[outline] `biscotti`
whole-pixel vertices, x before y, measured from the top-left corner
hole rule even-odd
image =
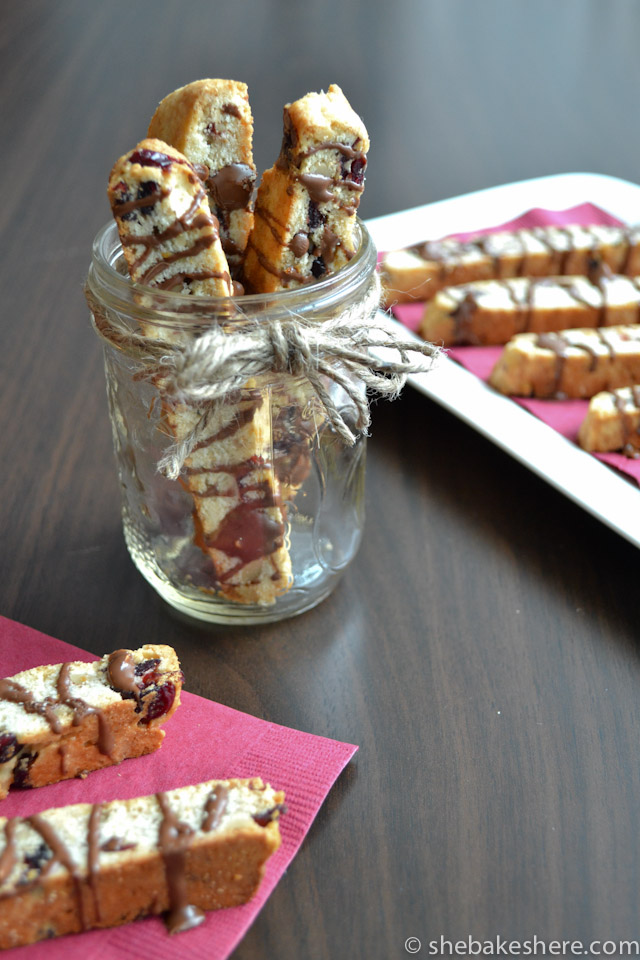
[[[599,225],[589,226],[569,225],[564,227],[550,226],[484,234],[464,241],[451,238],[425,242],[386,253],[380,264],[386,305],[433,298],[443,287],[480,280],[522,276],[587,275],[594,265],[605,265],[614,273],[634,276],[640,274],[640,228]]]
[[[581,446],[588,451],[595,452],[621,451],[629,457],[640,457],[640,385],[632,386],[598,393],[590,401],[588,411],[579,428],[578,440]]]
[[[640,383],[640,326],[615,326],[596,329],[577,329],[545,334],[525,333],[515,336],[505,347],[490,376],[490,384],[504,394],[541,397],[572,398],[589,398],[600,392]]]
[[[275,165],[264,173],[257,194],[254,226],[249,238],[244,267],[245,285],[249,292],[269,292],[304,285],[337,271],[351,259],[357,247],[356,213],[364,186],[364,174],[369,141],[366,129],[338,86],[333,83],[326,93],[311,93],[284,107],[284,133],[281,153]]]
[[[502,345],[520,332],[547,332],[579,327],[592,327],[637,323],[640,318],[640,279],[600,272],[591,279],[581,276],[562,276],[538,278],[521,277],[498,280],[488,280],[448,287],[438,292],[426,305],[419,331],[425,339],[448,346],[457,344]]]
[[[253,208],[256,171],[252,151],[253,122],[246,84],[226,79],[202,79],[177,89],[160,102],[149,125],[148,136],[164,141],[181,151],[196,168],[203,167],[210,208],[219,222],[220,238],[233,278],[239,281],[246,244],[253,222]]]
[[[219,405],[208,417],[200,439],[192,453],[185,461],[181,481],[194,498],[195,543],[210,557],[212,564],[211,589],[228,599],[240,603],[272,604],[277,597],[289,589],[293,580],[291,560],[286,541],[286,516],[277,468],[272,455],[272,411],[262,392],[250,381],[243,388],[243,398]],[[199,409],[182,404],[165,404],[167,419],[176,438],[180,439],[193,428],[200,415]]]
[[[252,381],[242,387],[249,400],[238,402],[231,398],[212,413],[195,404],[163,396],[163,424],[177,442],[182,442],[199,422],[207,421],[192,455],[186,459],[181,483],[194,497],[194,541],[212,561],[210,584],[199,588],[241,603],[269,605],[292,585],[291,562],[285,539],[285,515],[279,492],[278,479],[270,459],[270,410]],[[117,162],[110,178],[109,193],[132,280],[148,285],[193,295],[226,295],[232,291],[229,268],[219,240],[216,219],[210,212],[207,197],[193,165],[177,150],[157,140],[147,139]],[[142,323],[146,335],[169,337],[170,332]],[[158,169],[158,187],[147,188],[145,176]],[[127,219],[132,214],[149,221],[148,227]],[[147,230],[142,253],[140,229]],[[139,198],[134,190],[134,183],[140,181]],[[183,243],[178,252],[172,248],[179,240]]]
[[[0,680],[0,799],[5,798],[10,787],[39,787],[90,772],[159,749],[165,734],[160,726],[173,714],[179,705],[183,678],[175,651],[169,646],[148,644],[136,650],[119,650],[91,663],[77,662],[39,666]]]
[[[109,177],[108,194],[132,281],[166,290],[197,295],[228,296],[233,292],[227,261],[221,246],[217,221],[211,213],[204,188],[196,170],[181,152],[158,139],[145,139],[116,162]]]
[[[195,927],[205,919],[204,911],[236,906],[249,900],[259,887],[267,858],[280,847],[279,818],[285,795],[256,780],[209,781],[154,795],[100,804],[81,804],[49,810],[29,818],[0,819],[0,949],[28,944],[42,939],[90,929],[117,926],[151,914],[164,914],[169,932],[175,933]]]

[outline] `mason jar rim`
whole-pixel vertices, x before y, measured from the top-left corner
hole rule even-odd
[[[115,221],[105,224],[98,232],[92,244],[92,255],[87,284],[94,297],[105,305],[120,312],[161,326],[188,323],[191,328],[195,321],[208,322],[222,318],[228,321],[232,317],[258,319],[262,314],[277,315],[281,313],[301,315],[331,308],[333,304],[355,297],[369,286],[377,263],[377,253],[369,232],[362,221],[356,217],[357,233],[359,240],[357,250],[349,262],[337,272],[303,286],[268,293],[248,294],[234,297],[198,296],[161,290],[154,287],[132,282],[130,278],[117,269],[117,264],[124,264],[124,256]]]

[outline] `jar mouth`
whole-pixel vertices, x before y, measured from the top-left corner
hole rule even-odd
[[[329,309],[334,301],[339,302],[358,294],[359,288],[368,288],[377,263],[377,252],[363,221],[356,219],[357,250],[349,262],[337,272],[302,286],[269,293],[249,294],[233,297],[197,296],[164,290],[132,282],[126,271],[126,264],[115,221],[105,224],[96,235],[92,245],[92,258],[87,284],[93,296],[113,309],[156,323],[181,323],[235,317],[256,317],[264,313],[301,314]]]

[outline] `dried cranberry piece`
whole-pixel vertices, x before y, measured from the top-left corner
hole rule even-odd
[[[173,163],[173,159],[167,155],[159,152],[146,149],[141,149],[133,152],[128,158],[129,162],[133,164],[137,163],[143,166],[156,166],[166,170],[171,168]]]
[[[142,199],[151,196],[160,192],[158,184],[154,181],[143,181],[140,185],[137,192],[137,199]],[[155,202],[139,207],[139,212],[141,216],[149,216],[152,212]]]
[[[4,763],[13,758],[20,748],[16,737],[10,733],[0,734],[0,763]]]
[[[312,231],[326,222],[326,216],[319,210],[318,205],[314,202],[310,200],[307,218],[309,231]]]
[[[160,663],[160,658],[154,658],[142,662],[136,665],[135,670],[136,677],[139,678],[139,686],[142,688],[156,682],[159,675],[157,669]]]
[[[362,185],[364,181],[364,173],[367,163],[366,158],[356,158],[352,161],[349,173],[344,176],[344,179],[347,179],[359,185]]]
[[[32,753],[25,749],[17,762],[13,775],[13,786],[20,788],[28,788],[30,785],[26,783],[28,778],[30,769],[37,756],[37,753]]]
[[[145,725],[149,723],[153,720],[167,713],[170,709],[174,702],[176,693],[175,686],[172,682],[168,682],[157,688],[155,694],[148,704],[145,716],[138,722]]]
[[[118,214],[118,206],[129,203],[132,197],[124,181],[120,181],[114,189],[119,192],[117,198],[113,201],[114,212],[123,220],[131,220],[135,217],[135,212],[131,211],[122,215]]]
[[[25,854],[24,859],[25,864],[31,869],[39,871],[46,862],[51,859],[52,852],[44,841],[42,841],[33,853]]]
[[[321,277],[326,271],[326,266],[324,261],[322,257],[317,257],[313,262],[311,268],[311,272],[313,276],[317,279]]]
[[[286,813],[286,808],[284,804],[277,804],[272,807],[260,813],[251,815],[252,817],[259,826],[265,826],[274,819],[277,813]]]
[[[160,662],[160,658],[154,658],[143,661],[139,663],[135,667],[135,673],[137,677],[144,674],[149,670],[158,666]]]

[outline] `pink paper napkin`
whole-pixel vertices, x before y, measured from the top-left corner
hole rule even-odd
[[[575,224],[588,225],[602,224],[619,225],[620,221],[593,204],[585,203],[565,210],[555,211],[538,208],[531,209],[512,221],[470,233],[454,234],[461,240],[477,234],[539,226]],[[577,444],[578,430],[588,408],[588,401],[576,400],[558,401],[511,397],[511,399],[571,441]],[[480,378],[487,381],[501,351],[502,347],[454,347],[447,350],[450,357]],[[632,459],[618,453],[593,454],[594,455],[640,484],[640,459]],[[419,303],[399,304],[392,308],[396,318],[414,332],[418,329],[425,304]]]
[[[193,930],[169,937],[161,920],[154,917],[121,927],[67,936],[14,950],[15,956],[25,960],[118,960],[124,958],[158,957],[167,960],[225,960],[236,947],[299,848],[329,790],[358,747],[270,723],[184,691],[179,709],[166,725],[166,737],[159,752],[93,773],[85,780],[72,780],[33,790],[11,791],[6,800],[0,802],[0,816],[28,816],[49,808],[71,803],[107,801],[172,789],[208,779],[257,776],[286,793],[287,810],[280,822],[283,845],[268,861],[265,876],[256,897],[247,905],[208,913],[205,922]],[[92,654],[0,616],[0,676],[7,676],[40,664],[75,660],[90,661],[96,659]]]

